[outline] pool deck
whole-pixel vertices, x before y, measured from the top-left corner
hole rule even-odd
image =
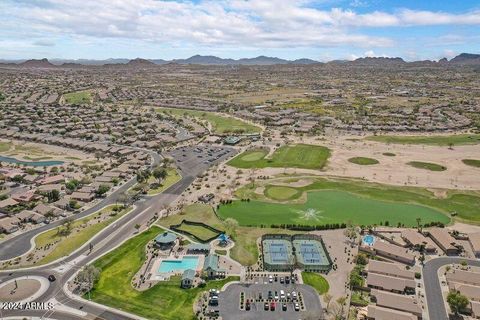
[[[179,270],[170,272],[162,273],[158,271],[160,267],[161,262],[165,260],[181,260],[185,257],[198,257],[198,262],[197,267],[195,271],[199,272],[202,270],[205,258],[205,256],[201,254],[197,255],[190,254],[178,255],[171,254],[170,256],[166,257],[159,257],[153,262],[151,267],[149,271],[152,275],[150,280],[163,281],[168,279],[172,276],[177,275],[182,275],[185,270]]]

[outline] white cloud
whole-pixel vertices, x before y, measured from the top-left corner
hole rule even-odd
[[[0,22],[0,31],[17,32],[23,36],[40,37],[47,35],[56,36],[103,38],[119,38],[141,40],[173,47],[187,44],[210,46],[224,46],[248,48],[322,47],[347,46],[373,48],[393,46],[394,42],[387,37],[361,33],[358,27],[398,27],[416,25],[480,24],[480,12],[476,11],[463,14],[452,14],[439,12],[402,10],[392,13],[377,11],[360,14],[353,11],[337,8],[322,10],[311,7],[308,0],[293,1],[289,0],[221,0],[217,1],[207,0],[197,3],[186,1],[179,2],[163,0],[98,0],[94,1],[74,0],[25,0],[19,1],[5,0],[0,3],[0,21],[17,22],[7,30],[7,22]],[[353,1],[352,4],[359,4],[363,1]]]

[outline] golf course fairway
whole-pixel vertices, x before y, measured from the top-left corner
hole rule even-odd
[[[234,201],[230,204],[220,206],[218,214],[222,219],[233,218],[237,220],[240,225],[250,226],[278,224],[319,225],[338,223],[343,223],[349,221],[358,225],[376,225],[384,224],[387,220],[389,225],[395,226],[399,223],[411,227],[416,225],[416,219],[421,218],[422,223],[435,222],[450,223],[450,218],[439,211],[429,207],[415,204],[396,202],[384,201],[363,197],[349,192],[328,190],[308,192],[308,197],[306,203],[296,204],[286,204],[258,201]]]

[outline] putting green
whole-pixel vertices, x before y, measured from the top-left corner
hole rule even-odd
[[[241,158],[242,161],[249,162],[256,161],[262,159],[267,155],[267,151],[265,150],[257,150],[259,151],[254,151],[247,153],[244,154]]]
[[[248,202],[242,201],[236,201],[227,205],[222,205],[218,211],[219,216],[223,219],[230,218],[236,219],[240,225],[249,225],[253,226],[277,224],[322,225],[326,224],[349,222],[359,225],[370,225],[384,223],[388,221],[390,225],[404,224],[406,226],[416,226],[416,218],[422,218],[422,223],[433,222],[441,222],[447,224],[451,220],[445,214],[429,207],[409,203],[384,201],[363,197],[356,194],[341,191],[323,190],[308,192],[307,202],[300,204],[281,204],[253,200]]]
[[[291,187],[283,186],[268,186],[265,190],[264,194],[268,197],[275,200],[281,200],[279,201],[289,200],[297,198],[301,195],[301,192],[297,189]]]

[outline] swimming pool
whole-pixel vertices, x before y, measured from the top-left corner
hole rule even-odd
[[[56,160],[42,161],[26,161],[20,160],[10,157],[0,156],[0,162],[4,162],[17,164],[36,167],[53,166],[57,166],[65,164],[63,163],[65,162]]]
[[[375,237],[372,235],[365,235],[362,240],[365,245],[371,246],[373,245],[375,241]]]
[[[181,259],[175,260],[165,260],[161,261],[158,271],[160,273],[178,272],[182,272],[188,269],[196,270],[198,266],[198,263],[199,257],[195,256],[186,256]]]

